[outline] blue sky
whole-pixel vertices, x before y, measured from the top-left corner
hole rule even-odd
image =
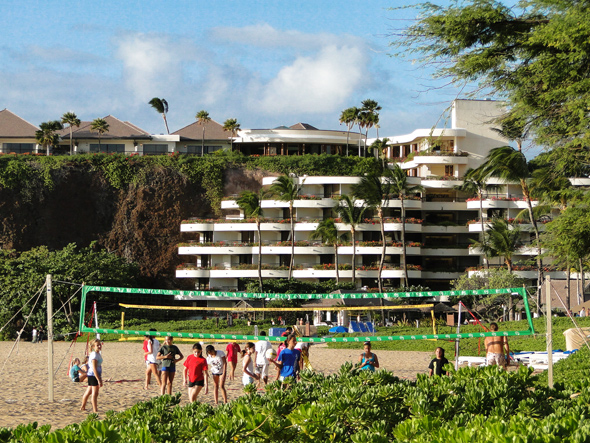
[[[0,5],[0,20],[4,37],[0,45],[0,109],[7,108],[34,124],[58,118],[66,111],[73,111],[84,121],[110,114],[133,123],[152,133],[164,133],[163,119],[146,103],[153,97],[166,98],[170,107],[168,119],[171,132],[190,124],[199,110],[206,109],[212,118],[221,123],[228,118],[237,118],[243,128],[266,128],[305,122],[322,129],[339,129],[339,112],[368,98],[377,100],[382,107],[380,136],[402,134],[434,125],[444,110],[457,95],[457,90],[447,89],[426,91],[431,84],[429,73],[407,61],[391,57],[390,33],[410,23],[416,10],[388,10],[411,2],[402,0],[376,1],[321,0],[292,2],[276,1],[150,1],[62,1],[4,0]]]

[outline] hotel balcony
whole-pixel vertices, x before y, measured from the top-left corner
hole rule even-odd
[[[496,208],[501,209],[527,209],[528,206],[525,200],[521,197],[492,197],[488,198],[484,198],[482,202],[482,209],[492,209]],[[469,209],[480,210],[480,201],[477,197],[473,199],[467,199],[467,208]],[[532,201],[532,206],[534,207],[538,205],[538,201]]]

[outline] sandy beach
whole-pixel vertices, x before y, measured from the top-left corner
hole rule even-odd
[[[15,342],[0,342],[0,353],[4,358],[0,365],[0,427],[11,427],[36,421],[41,425],[50,424],[54,430],[84,420],[88,414],[79,410],[81,397],[87,387],[87,383],[74,383],[69,380],[67,373],[70,356],[84,357],[85,340],[71,348],[68,342],[55,342],[53,346],[55,380],[54,387],[54,402],[48,402],[48,343],[34,344],[30,342],[21,342],[13,349],[11,357],[7,358]],[[99,417],[103,418],[108,410],[122,411],[141,401],[147,400],[159,394],[158,385],[153,381],[148,391],[144,390],[145,368],[141,342],[106,342],[103,347],[103,378],[111,380],[101,389],[99,399]],[[427,367],[432,357],[431,353],[400,351],[377,351],[381,367],[391,371],[400,378],[415,379],[417,373],[427,373]],[[324,345],[314,345],[309,353],[314,370],[327,374],[335,372],[347,361],[356,362],[363,346],[359,343],[359,350],[343,349],[329,349]],[[230,401],[242,395],[241,372],[241,362],[240,358],[235,380],[225,382]],[[178,372],[173,391],[182,393],[182,404],[187,403],[187,393],[182,384],[182,373]],[[180,343],[179,347],[185,356],[189,355],[192,345]],[[200,395],[198,400],[214,403],[211,390],[207,396]],[[218,344],[216,348],[224,351],[226,344]]]

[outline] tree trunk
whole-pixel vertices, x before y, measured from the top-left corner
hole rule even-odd
[[[259,292],[263,293],[262,269],[262,249],[261,228],[261,224],[259,219],[257,219],[258,240],[259,240],[258,262],[258,270],[259,288]]]
[[[537,265],[538,269],[537,274],[537,312],[540,316],[541,296],[541,290],[543,282],[543,265],[541,255],[542,252],[541,249],[540,237],[538,227],[535,218],[533,214],[532,204],[529,192],[528,187],[525,180],[521,180],[521,186],[527,205],[530,220],[534,230],[537,249]]]
[[[584,298],[585,290],[585,278],[583,266],[583,262],[582,258],[579,259],[579,263],[581,278],[581,290],[580,292],[582,303],[585,301],[585,296]]]
[[[567,293],[566,308],[569,315],[569,312],[571,308],[570,297],[571,297],[570,293],[571,275],[571,270],[569,260],[566,263],[566,283]]]
[[[405,231],[405,208],[404,203],[403,194],[400,194],[399,196],[401,204],[401,219],[402,233],[401,237],[402,243],[402,257],[403,263],[402,267],[404,275],[404,284],[407,289],[409,285],[407,270],[406,248]]]
[[[291,238],[291,242],[292,244],[290,261],[289,268],[289,280],[293,279],[292,278],[292,274],[294,261],[294,249],[295,245],[294,232],[294,227],[293,206],[293,202],[291,200],[289,208],[290,210]]]
[[[382,250],[381,254],[378,274],[378,278],[379,292],[383,294],[383,290],[382,271],[383,269],[386,250],[386,241],[384,229],[383,209],[380,205],[378,209],[378,214],[380,221],[380,226],[382,242]],[[385,316],[384,303],[384,299],[380,297],[381,313],[382,320],[384,323]]]
[[[334,245],[335,262],[336,280],[337,284],[339,284],[339,272],[338,265],[339,267],[338,252],[338,241],[336,241]]]
[[[485,248],[486,244],[485,229],[485,227],[483,219],[483,194],[479,193],[480,212],[481,230],[482,245],[484,245],[484,256],[485,266],[486,270],[489,270],[489,259],[487,255],[487,248]]]
[[[514,321],[514,312],[513,297],[511,292],[508,297],[508,317],[509,321]],[[505,260],[509,273],[512,274],[512,263],[510,259],[505,258]]]
[[[163,115],[163,120],[164,118],[165,125],[167,132],[168,136],[170,134],[168,125],[167,120],[165,113],[161,114]]]
[[[355,230],[353,226],[351,225],[352,246],[352,282],[354,287],[355,285],[355,278],[356,262],[355,264],[356,258],[356,253],[355,234]]]
[[[205,129],[203,125],[202,134],[202,144],[201,157],[205,156],[204,155],[204,141]]]

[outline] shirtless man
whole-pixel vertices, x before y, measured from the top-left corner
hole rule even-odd
[[[506,368],[508,364],[510,350],[508,344],[507,337],[501,336],[492,337],[485,337],[485,345],[487,354],[486,357],[486,361],[487,365],[498,365]],[[498,325],[495,323],[490,323],[490,332],[498,332]],[[504,355],[504,347],[506,351],[506,355]]]

